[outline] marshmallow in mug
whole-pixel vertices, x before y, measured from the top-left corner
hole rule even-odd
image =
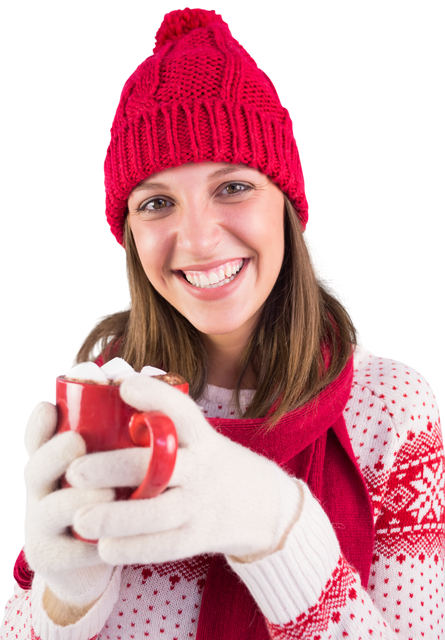
[[[65,379],[95,384],[101,384],[105,385],[112,384],[120,384],[127,378],[137,374],[137,372],[122,358],[116,357],[99,367],[95,362],[88,362],[80,363],[69,370],[65,375]],[[150,366],[144,366],[140,373],[144,375],[153,376],[167,373],[161,369]]]

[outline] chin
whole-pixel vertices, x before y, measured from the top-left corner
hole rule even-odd
[[[197,330],[201,333],[205,335],[214,336],[220,336],[233,333],[240,329],[244,324],[245,320],[238,322],[224,322],[220,317],[218,321],[210,322],[203,322],[202,319],[196,322],[189,318],[189,320]]]

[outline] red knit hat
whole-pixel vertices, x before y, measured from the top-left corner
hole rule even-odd
[[[135,186],[152,174],[184,163],[208,161],[245,164],[264,173],[288,196],[296,209],[304,230],[308,217],[308,209],[301,166],[288,112],[281,104],[273,84],[231,34],[227,24],[213,11],[186,8],[167,13],[157,33],[153,54],[140,65],[125,84],[111,130],[111,139],[105,162],[106,214],[112,231],[118,241],[122,243],[124,221],[127,209],[127,199]]]

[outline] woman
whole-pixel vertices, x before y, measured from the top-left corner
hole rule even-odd
[[[17,637],[68,638],[190,637],[211,638],[439,637],[443,633],[444,523],[443,473],[444,457],[437,407],[427,381],[405,365],[376,357],[356,346],[354,327],[342,306],[316,282],[302,236],[308,218],[303,178],[291,122],[273,87],[214,12],[187,10],[169,13],[158,31],[155,51],[126,82],[114,122],[105,166],[108,220],[113,233],[126,249],[132,301],[130,312],[110,317],[94,330],[79,353],[79,361],[91,358],[95,344],[101,343],[101,362],[119,354],[138,370],[148,363],[181,373],[190,383],[191,400],[157,381],[137,375],[122,383],[121,396],[139,410],[165,410],[177,427],[180,449],[169,491],[152,500],[115,503],[113,487],[137,485],[147,463],[144,451],[132,450],[85,456],[85,444],[75,432],[53,437],[57,414],[51,404],[38,405],[27,428],[27,446],[31,456],[26,472],[28,492],[25,555],[18,564],[17,578],[21,588],[6,614],[4,630],[12,627]],[[73,539],[65,530],[69,525],[86,538],[99,538],[97,547]],[[53,491],[64,472],[75,490]]]

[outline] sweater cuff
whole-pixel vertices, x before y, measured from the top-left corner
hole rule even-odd
[[[275,624],[284,624],[295,619],[317,603],[326,584],[337,565],[340,555],[340,549],[335,532],[327,516],[318,501],[312,495],[306,484],[300,481],[302,486],[303,506],[299,518],[290,531],[281,549],[257,561],[249,563],[238,562],[231,558],[227,558],[230,565],[247,586],[262,612],[269,621]]]
[[[89,611],[79,620],[75,623],[64,626],[58,625],[49,618],[43,606],[43,598],[46,587],[45,580],[36,574],[34,577],[31,594],[32,605],[31,603],[33,629],[37,637],[47,640],[87,640],[95,637],[104,626],[118,598],[119,592],[122,567],[115,567],[112,574],[109,584],[101,596]]]

